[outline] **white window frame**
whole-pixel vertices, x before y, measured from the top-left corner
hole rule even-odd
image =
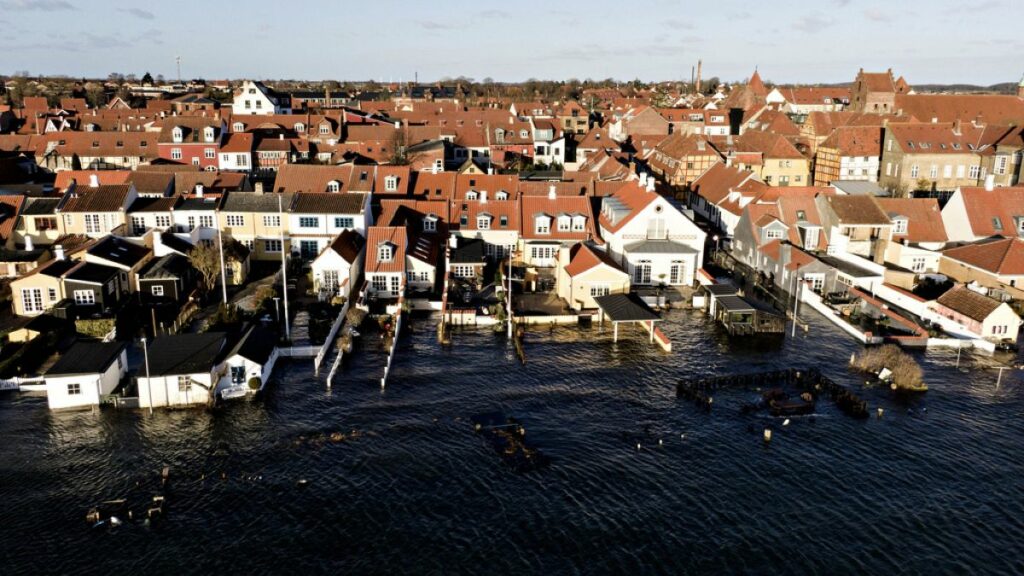
[[[319,218],[315,216],[300,216],[298,220],[299,226],[301,228],[319,228]]]
[[[898,218],[893,220],[893,234],[905,234],[907,231],[908,220],[904,218]]]
[[[392,246],[388,244],[383,244],[377,247],[379,248],[377,253],[378,261],[385,262],[391,262],[394,257],[394,250]]]
[[[151,285],[151,293],[153,296],[157,296],[161,297],[164,296],[164,287],[161,285]]]
[[[264,227],[272,227],[277,228],[281,227],[281,215],[263,215],[263,223]]]
[[[283,249],[283,242],[279,239],[264,239],[264,253],[280,253]]]
[[[336,180],[332,180],[327,183],[326,191],[332,193],[336,193],[340,191],[340,182]]]
[[[171,159],[174,160],[181,160],[182,158],[182,152],[181,148],[172,148],[171,151]]]
[[[73,294],[73,298],[76,305],[92,305],[96,304],[95,291],[90,289],[83,289],[81,290],[74,290]]]
[[[67,383],[67,395],[71,396],[80,395],[82,394],[81,387],[81,383],[77,382]]]
[[[21,291],[23,308],[26,313],[40,313],[44,311],[42,295],[42,289],[38,288],[22,288]]]
[[[227,226],[232,227],[240,227],[244,226],[244,215],[238,214],[228,214],[226,217],[226,222]]]

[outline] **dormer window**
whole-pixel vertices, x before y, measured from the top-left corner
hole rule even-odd
[[[906,234],[907,232],[908,220],[905,218],[896,218],[892,220],[893,224],[893,234]]]
[[[471,190],[466,193],[466,199],[469,200],[477,200],[478,198],[478,194],[475,190]]]
[[[799,221],[806,221],[806,214],[804,210],[798,210],[796,214]]]
[[[528,138],[529,136],[529,132],[525,129],[520,131],[520,137],[524,139]]]
[[[389,262],[393,260],[394,256],[394,250],[392,245],[384,243],[378,246],[378,260],[382,262]]]
[[[174,127],[172,131],[172,138],[175,143],[181,143],[183,140],[183,131],[181,127]]]
[[[304,133],[305,131],[305,126],[304,124],[300,122],[301,123],[295,123],[294,126],[294,131],[299,134]]]
[[[1003,226],[1000,217],[992,217],[992,224],[994,231],[999,232],[1003,231]]]
[[[213,127],[208,126],[204,130],[204,138],[206,142],[213,142],[215,135],[215,131]]]
[[[396,176],[390,175],[385,177],[384,188],[385,186],[385,191],[392,192],[397,191],[398,187],[398,177]]]
[[[586,222],[586,217],[581,215],[577,215],[572,217],[572,230],[575,231],[580,232],[585,230]]]
[[[327,192],[336,193],[340,191],[340,182],[336,180],[333,180],[327,183]]]
[[[436,231],[438,218],[433,214],[429,214],[424,218],[423,223],[423,230],[426,232],[432,232]]]
[[[492,218],[489,214],[482,214],[477,216],[477,228],[481,230],[488,230],[492,226],[490,226]]]
[[[244,132],[245,128],[244,124],[241,122],[238,122],[234,123],[232,128],[234,132]]]
[[[507,200],[508,198],[508,194],[507,192],[503,190],[499,190],[495,195],[495,199],[498,200]]]
[[[329,123],[324,122],[320,124],[319,129],[319,133],[322,135],[329,135],[331,132],[331,128]]]
[[[544,216],[538,216],[535,221],[535,234],[550,234],[550,227],[551,221],[550,217]]]
[[[565,232],[570,230],[571,226],[571,219],[568,215],[563,215],[558,217],[558,221],[557,228],[559,232]]]

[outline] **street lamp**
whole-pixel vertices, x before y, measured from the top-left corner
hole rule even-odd
[[[275,306],[276,320],[279,325],[280,323],[280,302],[281,298],[279,297],[273,297],[274,303],[275,301]]]
[[[719,248],[719,237],[716,233],[712,239],[714,243],[714,249],[712,257],[713,262],[716,262],[717,255]]]
[[[151,388],[150,369],[149,370],[148,356],[147,339],[144,335],[141,339],[144,355],[144,359],[146,374],[147,386],[149,401],[149,411],[152,416],[153,413],[153,400]]]

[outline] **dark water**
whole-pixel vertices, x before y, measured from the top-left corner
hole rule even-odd
[[[233,405],[222,411],[49,413],[43,399],[16,395],[0,396],[0,574],[64,573],[201,574],[423,573],[442,574],[688,573],[951,574],[1024,572],[1023,380],[1009,371],[998,389],[992,359],[964,357],[965,372],[954,368],[955,352],[933,352],[921,357],[931,391],[909,402],[876,387],[862,392],[871,405],[886,407],[885,418],[857,422],[822,404],[815,422],[796,418],[788,428],[765,416],[743,417],[735,410],[752,392],[721,392],[715,399],[716,412],[706,416],[675,400],[673,383],[682,376],[814,365],[844,384],[861,381],[844,367],[855,344],[815,317],[809,334],[776,346],[729,343],[699,313],[672,312],[664,327],[676,346],[671,355],[649,347],[639,331],[623,330],[618,346],[597,328],[536,329],[527,336],[528,365],[520,367],[503,338],[483,329],[456,332],[450,351],[438,348],[432,320],[418,320],[400,343],[391,383],[382,395],[378,384],[384,356],[378,339],[366,338],[331,392],[313,377],[310,362],[283,363],[265,401]],[[169,517],[154,528],[126,524],[114,531],[87,527],[83,514],[93,503],[127,493],[138,478],[151,478],[165,463],[172,467]],[[498,409],[522,418],[529,438],[553,458],[549,468],[522,476],[510,473],[466,421],[474,415]],[[296,441],[301,437],[356,429],[364,434],[344,443]],[[776,429],[773,443],[764,447],[759,431],[769,423]]]

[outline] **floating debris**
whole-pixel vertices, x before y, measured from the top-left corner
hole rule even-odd
[[[504,463],[514,472],[523,473],[538,469],[549,463],[549,458],[538,449],[528,444],[525,439],[525,428],[517,419],[496,413],[490,413],[477,416],[471,419],[475,432],[485,437],[491,446],[501,457]]]

